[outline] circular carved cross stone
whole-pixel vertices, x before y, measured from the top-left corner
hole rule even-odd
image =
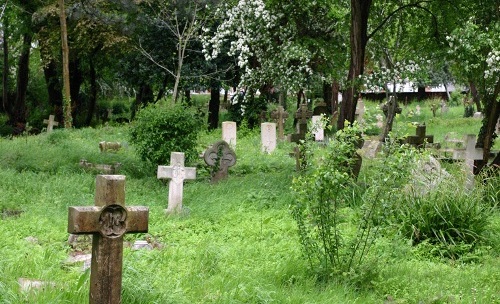
[[[122,236],[126,231],[126,226],[127,212],[125,208],[119,205],[109,205],[104,208],[101,212],[99,220],[100,227],[100,233],[103,237],[112,238],[116,238]]]

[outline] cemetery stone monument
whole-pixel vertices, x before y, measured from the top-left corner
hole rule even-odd
[[[483,149],[475,147],[476,143],[476,135],[472,134],[467,134],[466,137],[465,166],[466,165],[467,174],[466,187],[469,189],[473,187],[474,183],[474,175],[477,174],[476,170],[476,161],[481,161],[483,158]]]
[[[49,119],[44,119],[43,122],[45,124],[47,124],[47,133],[49,133],[53,131],[53,127],[56,126],[60,125],[59,124],[58,122],[54,120],[55,116],[53,115],[49,115]]]
[[[228,121],[226,121],[222,123],[222,140],[226,142],[234,149],[236,146],[237,127],[236,122]]]
[[[157,175],[157,179],[170,179],[169,184],[168,206],[166,210],[167,213],[177,212],[182,210],[183,190],[183,183],[185,179],[189,179],[193,180],[196,179],[196,168],[192,167],[185,167],[184,162],[185,158],[184,153],[178,152],[172,152],[170,159],[170,166],[158,166]]]
[[[261,136],[262,148],[262,152],[269,153],[273,152],[275,150],[276,146],[276,124],[274,123],[262,123],[261,126]]]
[[[394,96],[390,96],[388,102],[383,105],[382,109],[386,119],[380,138],[380,142],[385,142],[385,140],[387,136],[392,129],[392,127],[395,115],[401,113],[402,109],[398,106],[396,99]]]
[[[110,142],[102,141],[100,142],[99,143],[99,148],[101,153],[104,152],[110,151],[112,152],[116,152],[120,150],[122,146],[121,143],[117,142]]]
[[[298,110],[295,115],[295,118],[299,119],[298,120],[298,134],[292,134],[290,139],[292,143],[293,142],[297,143],[301,140],[304,140],[306,135],[307,129],[307,125],[308,119],[312,117],[312,113],[313,112],[308,109],[307,104],[303,103]]]
[[[426,135],[426,126],[425,124],[421,124],[417,126],[416,131],[416,135],[406,137],[406,142],[410,145],[418,148],[422,147],[427,143],[433,143],[433,139],[434,139],[433,135]]]
[[[418,116],[422,115],[421,114],[421,109],[420,105],[417,105],[416,108],[415,114]]]
[[[449,109],[445,101],[442,101],[441,104],[441,114],[445,114],[448,113]]]
[[[357,104],[355,112],[355,116],[357,121],[361,123],[363,121],[363,117],[365,112],[365,106],[362,98],[359,98],[357,102]]]
[[[319,100],[321,101],[317,104],[315,106],[313,110],[313,115],[318,116],[319,116],[322,114],[328,115],[328,108],[326,103],[322,100]]]
[[[121,302],[122,265],[123,249],[123,234],[128,233],[148,232],[149,211],[147,207],[125,207],[125,175],[98,175],[96,179],[95,206],[75,207],[69,207],[68,220],[68,232],[74,234],[93,234],[90,280],[90,290],[89,303],[102,304],[106,303],[113,304]]]
[[[284,126],[285,122],[288,117],[288,113],[286,112],[282,106],[278,106],[277,109],[271,112],[271,118],[275,120],[277,124],[278,128],[278,138],[281,140],[285,139],[284,138]]]
[[[89,170],[94,170],[104,174],[117,174],[121,166],[121,163],[117,162],[111,165],[101,164],[97,164],[91,163],[84,159],[80,159],[79,166],[84,169]]]
[[[204,160],[207,165],[211,167],[211,182],[214,183],[226,178],[227,178],[228,174],[228,168],[236,164],[236,155],[227,142],[221,140],[213,144],[211,148],[207,149],[204,154]]]

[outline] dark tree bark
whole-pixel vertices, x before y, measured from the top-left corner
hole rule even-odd
[[[190,106],[192,105],[191,100],[191,96],[190,89],[184,89],[184,91],[185,103]]]
[[[12,124],[23,123],[23,125],[26,121],[26,96],[29,78],[29,64],[31,45],[33,34],[30,32],[24,34],[22,48],[18,64],[17,84],[16,93],[16,97],[14,105],[13,114],[10,119]]]
[[[325,102],[330,113],[332,113],[333,97],[333,84],[325,81],[323,83],[323,96],[324,102]]]
[[[85,125],[88,126],[91,124],[93,115],[94,115],[95,110],[97,101],[97,90],[96,71],[93,59],[91,56],[89,63],[90,67],[89,75],[90,89],[90,93],[89,102],[86,120],[85,121]]]
[[[342,105],[340,110],[338,122],[337,123],[338,129],[343,129],[345,120],[353,123],[355,119],[355,111],[357,100],[357,82],[359,75],[363,75],[366,45],[368,41],[367,28],[368,30],[368,21],[372,0],[351,0],[351,16],[350,39],[350,44],[351,48],[350,55],[350,65],[346,90],[344,91]]]
[[[469,81],[469,83],[472,99],[476,106],[476,111],[478,112],[482,112],[482,108],[480,98],[479,93],[476,86],[473,81]]]
[[[297,102],[296,107],[297,105],[297,110],[301,108],[300,107],[301,103],[306,101],[305,99],[305,95],[303,89],[300,89],[297,94]],[[296,119],[294,115],[294,119],[293,124],[295,127],[297,123],[297,117]]]
[[[3,27],[3,72],[2,83],[3,89],[2,104],[3,109],[8,115],[12,115],[12,110],[8,107],[10,106],[9,99],[9,64],[8,57],[9,59],[8,40],[8,27],[9,23],[7,17],[5,17]]]
[[[210,96],[208,115],[208,129],[211,130],[216,129],[218,126],[219,118],[220,96],[219,91],[220,93],[220,82],[212,79],[211,84]]]
[[[422,101],[426,99],[426,95],[425,88],[424,86],[418,86],[417,94],[419,102],[420,101]]]
[[[132,121],[135,117],[136,113],[139,109],[141,106],[145,106],[149,103],[153,102],[153,92],[151,86],[148,84],[144,83],[140,85],[139,89],[136,94],[136,98],[132,105],[131,110],[131,119]]]
[[[50,60],[49,62],[44,64],[44,74],[45,82],[47,87],[49,102],[55,112],[56,120],[59,121],[63,121],[62,96],[62,88],[61,84],[58,70],[56,62],[54,60]]]
[[[166,91],[166,87],[168,83],[169,74],[167,72],[164,77],[160,88],[156,97],[155,102],[157,102],[162,98],[164,97]]]
[[[77,109],[82,109],[82,101],[80,97],[80,90],[82,83],[83,85],[84,78],[81,71],[80,66],[80,62],[77,58],[73,58],[69,61],[70,83],[70,91],[71,107],[71,111],[72,117],[75,117],[75,113]]]

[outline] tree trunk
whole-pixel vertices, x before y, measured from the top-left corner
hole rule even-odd
[[[323,81],[323,99],[326,104],[328,109],[330,110],[329,112],[331,113],[331,106],[333,103],[333,84],[325,81]]]
[[[359,76],[363,74],[364,68],[365,51],[368,40],[367,31],[369,14],[372,2],[372,0],[351,0],[351,16],[350,39],[350,64],[347,82],[347,87],[343,95],[343,99],[338,121],[337,123],[338,129],[344,129],[344,122],[346,119],[349,123],[353,123],[355,119],[355,112],[357,100],[357,83]]]
[[[49,103],[53,108],[54,113],[57,121],[63,121],[62,99],[62,95],[61,84],[59,76],[57,69],[57,65],[55,61],[51,59],[48,63],[44,62],[44,75],[45,81],[47,88],[48,93]]]
[[[476,111],[478,112],[482,112],[482,107],[481,105],[479,93],[473,81],[469,81],[469,84],[472,97],[474,102],[476,106]]]
[[[2,102],[3,110],[10,116],[12,112],[9,101],[9,63],[8,59],[9,55],[8,44],[8,19],[9,18],[5,17],[3,27],[3,66],[3,70],[2,85],[3,91]]]
[[[26,96],[29,78],[29,64],[31,45],[33,33],[29,32],[29,33],[24,34],[23,40],[23,44],[18,64],[17,84],[16,93],[16,99],[14,104],[13,115],[11,118],[11,122],[14,124],[26,122]]]
[[[77,110],[82,110],[82,101],[80,97],[80,89],[82,84],[84,80],[83,75],[80,68],[80,60],[77,58],[71,58],[69,62],[70,82],[70,89],[71,111],[72,117],[76,117]]]
[[[89,103],[87,111],[87,116],[85,121],[85,125],[88,126],[91,124],[93,115],[94,115],[96,105],[97,101],[97,89],[96,72],[94,63],[92,57],[91,57],[89,62],[90,68],[90,92]]]
[[[211,84],[211,92],[210,96],[211,96],[209,103],[208,118],[208,129],[211,130],[215,129],[218,127],[219,117],[220,97],[219,93],[220,89],[220,82],[212,79]]]
[[[148,84],[141,84],[136,94],[136,98],[132,105],[131,110],[131,119],[132,121],[135,117],[136,113],[139,109],[142,106],[140,105],[144,106],[153,101],[153,92],[150,85]]]
[[[72,114],[70,84],[69,61],[69,51],[67,37],[67,31],[66,20],[65,7],[64,0],[59,0],[60,16],[61,35],[63,70],[63,81],[64,95],[63,102],[64,124],[64,128],[71,128],[73,123],[72,118]]]

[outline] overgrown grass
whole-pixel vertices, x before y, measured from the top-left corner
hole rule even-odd
[[[500,303],[500,262],[498,258],[500,242],[496,236],[500,228],[499,210],[493,210],[487,237],[493,241],[478,244],[474,261],[435,259],[425,248],[412,246],[410,240],[387,228],[379,234],[368,259],[374,272],[368,285],[361,276],[356,282],[356,272],[343,274],[359,284],[355,286],[336,280],[326,283],[317,283],[301,250],[297,229],[289,208],[294,199],[290,190],[292,177],[296,175],[294,159],[288,156],[293,145],[281,142],[274,153],[268,155],[260,153],[260,135],[256,130],[238,134],[237,163],[230,169],[229,180],[210,185],[208,172],[200,160],[196,180],[186,182],[184,189],[184,205],[188,211],[181,216],[165,216],[168,188],[165,183],[156,179],[155,170],[141,162],[131,145],[127,144],[127,126],[74,130],[58,130],[50,134],[0,140],[0,208],[2,212],[0,227],[2,242],[0,249],[0,303],[88,303],[89,275],[81,269],[81,264],[73,265],[65,263],[72,249],[68,246],[67,219],[68,206],[93,205],[95,186],[95,172],[88,172],[78,166],[81,157],[96,163],[122,162],[121,174],[126,174],[126,205],[144,205],[150,208],[149,230],[148,234],[135,234],[124,237],[127,243],[146,238],[159,247],[152,250],[132,250],[126,246],[124,251],[122,303],[382,303],[392,299],[392,303]],[[18,278],[30,278],[55,283],[43,289],[20,292]],[[123,142],[125,147],[118,153],[99,153],[98,142],[103,140]],[[198,145],[199,153],[221,136],[220,130],[201,134]],[[370,169],[375,160],[363,164],[360,180],[365,181],[377,174]],[[484,200],[492,201],[486,197],[499,194],[491,188]],[[349,211],[356,215],[359,206],[353,205]],[[19,212],[10,214],[6,210]]]

